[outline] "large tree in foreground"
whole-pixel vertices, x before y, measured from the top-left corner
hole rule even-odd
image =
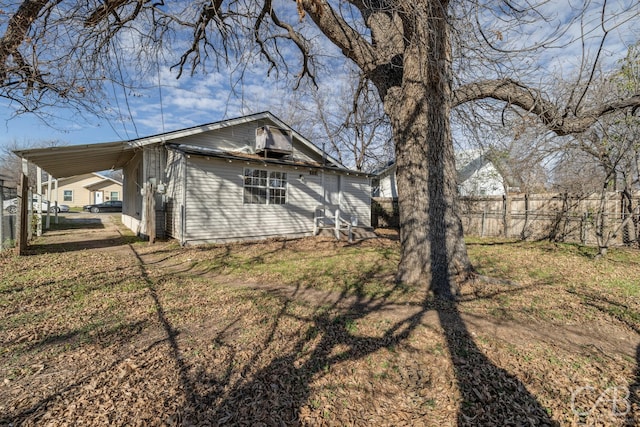
[[[590,1],[564,14],[568,2],[556,2],[565,9],[556,12],[546,1],[532,1],[366,0],[297,0],[293,2],[265,0],[152,1],[144,0],[67,1],[57,0],[26,0],[3,5],[0,46],[0,96],[11,99],[26,112],[44,104],[80,102],[85,104],[110,81],[124,82],[135,72],[145,72],[144,66],[179,52],[173,63],[181,76],[230,61],[247,60],[255,52],[280,74],[295,66],[297,80],[315,79],[323,59],[323,40],[328,40],[373,83],[390,121],[395,143],[400,214],[401,256],[397,279],[412,284],[424,284],[440,295],[451,296],[472,271],[464,242],[456,198],[456,178],[450,119],[452,108],[472,101],[491,99],[535,116],[552,131],[561,135],[583,131],[608,112],[640,106],[640,95],[585,104],[583,89],[568,94],[560,104],[529,85],[538,74],[520,75],[516,72],[536,66],[526,60],[547,46],[564,44],[569,25],[593,22],[581,17],[593,7]],[[600,53],[584,57],[576,66],[581,88],[587,87],[595,69]],[[603,42],[617,24],[609,18],[606,1],[600,9]],[[535,33],[517,33],[533,21],[540,27]],[[582,27],[583,38],[592,32],[590,28]],[[540,37],[550,27],[549,37]],[[639,8],[632,1],[627,8]],[[549,10],[561,16],[548,16]],[[513,39],[519,34],[524,42]]]

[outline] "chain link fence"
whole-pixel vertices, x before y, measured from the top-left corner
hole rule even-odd
[[[0,189],[0,200],[2,207],[0,210],[0,250],[10,249],[15,246],[17,231],[16,227],[17,223],[16,204],[17,193],[15,188],[13,188],[2,186]]]

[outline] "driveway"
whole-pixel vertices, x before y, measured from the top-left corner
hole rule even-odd
[[[120,213],[101,213],[73,212],[69,213],[59,214],[59,224],[55,225],[52,217],[51,222],[52,226],[50,230],[45,230],[42,236],[35,239],[29,244],[29,250],[36,253],[51,252],[63,252],[90,249],[100,249],[124,247],[128,250],[128,244],[139,239],[132,233],[124,230],[120,223]]]

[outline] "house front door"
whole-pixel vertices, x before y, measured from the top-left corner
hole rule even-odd
[[[94,203],[96,204],[103,203],[103,192],[101,191],[96,191],[94,196],[95,200]]]
[[[335,214],[335,209],[339,207],[340,203],[340,176],[336,174],[330,173],[325,173],[324,181],[325,187],[325,217],[333,218]]]

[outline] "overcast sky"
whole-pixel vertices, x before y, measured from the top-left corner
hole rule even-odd
[[[63,110],[47,110],[44,119],[31,115],[24,115],[7,120],[14,112],[13,106],[4,100],[0,101],[0,145],[17,143],[20,147],[55,140],[65,144],[76,144],[125,140],[197,125],[265,110],[269,110],[277,115],[286,109],[288,98],[291,94],[291,82],[280,82],[266,76],[266,65],[257,62],[248,65],[241,85],[237,84],[237,76],[230,76],[231,68],[176,80],[175,75],[168,67],[161,67],[148,83],[150,89],[124,92],[116,87],[106,88],[109,93],[104,105],[111,119],[99,118],[88,115],[82,117],[71,111]],[[587,42],[596,46],[601,39],[602,26],[597,13],[582,22],[578,22],[556,42],[557,48],[545,50],[540,56],[530,59],[538,65],[565,75],[580,63],[581,37],[585,33]],[[606,2],[610,18],[604,24],[605,28],[615,28],[608,36],[604,48],[603,61],[610,64],[623,57],[629,44],[640,40],[640,7],[637,0],[615,0]],[[549,26],[541,27],[536,24],[518,31],[519,37],[505,32],[501,37],[506,46],[531,46],[544,37]],[[332,61],[330,70],[320,77],[320,90],[324,93],[336,92],[346,77],[347,69],[337,61]],[[545,10],[555,23],[561,24],[568,19],[571,2],[566,0],[554,0],[545,5]],[[338,55],[333,47],[326,42],[325,48],[329,55]],[[593,1],[590,8],[597,11],[602,8],[602,2]],[[630,12],[620,16],[615,10],[631,8]],[[487,15],[484,19],[492,19]]]

